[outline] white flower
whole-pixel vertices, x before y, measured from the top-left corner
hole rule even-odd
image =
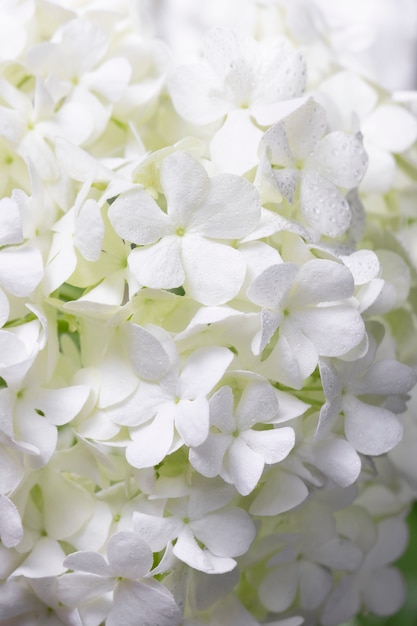
[[[299,389],[303,380],[313,372],[318,362],[319,356],[340,356],[357,346],[364,336],[364,326],[361,316],[348,300],[353,293],[353,278],[349,270],[340,264],[326,259],[311,259],[299,267],[295,263],[284,262],[267,268],[254,280],[248,290],[247,295],[250,300],[262,308],[261,319],[261,330],[255,337],[252,343],[253,354],[260,354],[265,369],[274,379]],[[270,355],[261,356],[265,349],[269,350],[270,343]]]
[[[160,174],[161,186],[167,201],[166,214],[144,190],[138,189],[122,194],[109,208],[109,218],[118,235],[137,246],[131,253],[128,260],[129,266],[139,283],[148,287],[169,289],[183,286],[189,296],[204,304],[220,304],[233,298],[238,292],[245,276],[245,263],[239,252],[229,245],[228,240],[239,239],[248,234],[256,225],[260,217],[260,200],[254,187],[243,179],[229,174],[219,175],[210,180],[202,166],[193,158],[184,153],[175,153],[166,157],[161,165]],[[223,244],[216,240],[226,240]]]
[[[347,201],[340,189],[349,190],[358,186],[366,170],[368,160],[362,145],[362,139],[360,134],[350,136],[338,131],[326,134],[327,122],[325,110],[311,98],[306,103],[266,131],[259,146],[260,162],[258,173],[258,185],[262,188],[266,184],[267,199],[273,199],[279,202],[283,197],[291,204],[299,201],[301,210],[308,224],[321,234],[331,237],[339,237],[348,229],[351,219],[351,212]]]
[[[170,592],[163,585],[151,577],[163,570],[163,566],[152,570],[153,558],[151,547],[136,534],[130,531],[123,531],[112,535],[107,546],[107,560],[98,552],[82,551],[70,554],[65,560],[65,565],[76,572],[65,575],[59,579],[57,593],[62,602],[70,606],[83,604],[112,590],[114,594],[111,609],[105,621],[108,626],[118,626],[122,623],[128,626],[136,626],[138,622],[144,626],[179,626],[181,622],[181,612]]]
[[[252,427],[261,424],[272,424],[278,410],[278,403],[273,389],[267,383],[247,385],[242,395],[235,412],[233,410],[233,393],[230,387],[223,387],[210,398],[210,433],[204,443],[190,450],[190,463],[203,475],[209,477],[220,475],[226,482],[234,484],[241,495],[248,495],[256,486],[262,474],[265,463],[272,464],[280,462],[288,455],[294,444],[294,431],[287,427],[270,430],[256,430]]]
[[[169,79],[169,90],[175,107],[181,116],[195,125],[202,125],[226,118],[221,128],[215,133],[210,146],[211,158],[225,171],[242,173],[252,168],[257,163],[256,152],[262,133],[257,124],[269,125],[291,109],[292,104],[282,106],[282,102],[301,96],[304,90],[306,70],[303,58],[284,38],[257,42],[250,36],[236,30],[218,27],[210,30],[204,39],[205,63],[179,66]]]

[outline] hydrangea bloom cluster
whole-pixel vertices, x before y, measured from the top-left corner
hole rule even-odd
[[[413,94],[392,94],[353,67],[348,54],[312,2],[301,0],[194,2],[185,12],[199,11],[200,21],[180,17],[180,5],[132,0],[8,0],[0,5],[0,623],[18,626],[336,626],[363,611],[389,616],[404,602],[404,583],[393,564],[407,545],[406,515],[417,491],[416,347],[416,257],[417,99]]]

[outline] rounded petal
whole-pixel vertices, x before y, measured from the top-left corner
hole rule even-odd
[[[184,364],[180,377],[180,394],[182,399],[194,399],[200,396],[206,396],[220,380],[233,359],[233,354],[229,349],[219,346],[206,346],[208,347],[199,348],[192,353]]]
[[[0,251],[0,284],[10,293],[19,297],[30,295],[40,282],[43,275],[43,263],[40,251],[36,248],[25,246],[20,247],[6,248]]]
[[[185,273],[184,288],[187,294],[198,302],[207,305],[216,305],[223,304],[233,299],[238,293],[244,281],[246,270],[246,265],[243,257],[239,251],[229,246],[205,239],[195,235],[185,235],[182,241],[181,257]]]
[[[290,308],[295,308],[303,306],[347,299],[353,295],[354,283],[352,275],[349,269],[344,265],[330,260],[322,259],[312,259],[301,266],[293,287],[290,298]]]
[[[96,575],[102,577],[110,576],[110,569],[108,564],[103,555],[93,551],[80,551],[69,554],[64,560],[64,564],[68,569],[75,570]]]
[[[182,400],[177,404],[173,410],[173,414],[175,417],[175,427],[184,442],[187,446],[198,446],[206,440],[209,432],[209,408],[207,399],[204,397],[199,397],[193,400]]]
[[[182,622],[182,612],[176,603],[171,593],[159,582],[151,580],[144,582],[123,581],[117,585],[111,610],[106,620],[106,626],[135,626],[139,625],[144,626],[180,626]]]
[[[261,454],[253,450],[247,444],[244,439],[239,437],[234,440],[227,453],[228,471],[237,490],[240,494],[245,496],[252,492],[257,485],[263,471],[265,461]]]
[[[283,471],[279,471],[270,475],[262,489],[250,507],[251,514],[258,515],[274,516],[294,508],[303,502],[307,497],[309,492],[305,484],[299,477]]]
[[[117,234],[122,238],[138,245],[147,245],[155,242],[170,232],[170,224],[168,216],[161,210],[154,200],[147,192],[142,189],[133,189],[120,195],[111,205],[108,211],[108,216],[111,223]]]
[[[132,442],[127,445],[126,452],[126,458],[129,464],[137,468],[144,468],[154,466],[161,462],[168,453],[173,441],[174,431],[172,408],[169,406],[159,412],[151,423],[146,424],[135,431]]]
[[[372,572],[367,580],[363,590],[363,599],[367,609],[376,615],[383,616],[391,615],[397,612],[403,604],[406,597],[406,588],[404,580],[399,570],[393,567],[388,567]]]
[[[278,463],[287,457],[294,446],[295,442],[295,435],[293,429],[289,427],[277,428],[271,430],[261,431],[249,430],[242,433],[242,438],[252,450],[263,457],[265,463],[270,464]]]
[[[20,516],[18,510],[12,501],[4,495],[0,493],[0,538],[3,545],[7,548],[12,548],[19,544],[23,537],[23,528]]]
[[[242,555],[246,553],[256,534],[255,526],[250,516],[244,511],[236,507],[229,507],[220,511],[208,514],[203,519],[190,521],[190,526],[197,539],[201,541],[214,555],[222,557],[234,557]]]
[[[263,605],[269,610],[279,613],[284,611],[290,607],[294,600],[298,589],[298,568],[296,563],[292,563],[276,568],[264,578],[259,587],[259,596]]]
[[[110,538],[107,547],[107,555],[112,576],[134,579],[138,579],[146,576],[152,567],[153,559],[152,550],[146,542],[134,533],[129,531],[123,531],[115,534]]]
[[[268,422],[274,418],[278,412],[278,401],[273,387],[269,383],[259,383],[247,384],[242,393],[236,412],[236,416],[240,428],[249,427],[257,423]]]
[[[91,261],[95,261],[100,257],[104,234],[104,224],[100,212],[99,204],[94,199],[88,199],[82,206],[79,212],[75,225],[75,229],[74,244],[86,260]]]
[[[338,237],[345,233],[350,226],[351,218],[351,212],[347,201],[334,185],[317,172],[308,170],[309,171],[303,171],[300,189],[300,200],[302,212],[309,223],[312,226],[321,234],[331,237]]]
[[[140,377],[146,380],[159,380],[166,374],[170,365],[170,359],[162,344],[152,333],[138,325],[133,323],[127,322],[124,327],[128,353],[135,373]]]
[[[351,189],[358,186],[364,175],[368,164],[368,158],[362,142],[362,135],[358,133],[354,135],[348,135],[340,131],[335,131],[325,136],[315,147],[311,155],[306,162],[305,166],[314,168],[325,178],[335,185],[347,189]]]
[[[316,144],[324,134],[327,128],[327,122],[326,113],[323,107],[311,97],[307,102],[298,108],[283,120],[288,141],[295,159],[300,160],[306,159],[312,152]]]
[[[210,180],[204,168],[195,158],[184,152],[174,152],[166,157],[162,162],[160,168],[160,183],[166,198],[168,215],[175,223],[176,227],[181,227],[188,231],[190,226],[193,226],[196,220],[195,216],[200,214],[202,204],[205,200],[210,186]]]
[[[413,144],[417,137],[417,121],[414,115],[399,105],[391,104],[385,104],[377,107],[362,123],[362,130],[367,139],[380,149],[395,153],[403,152]]]
[[[198,472],[204,476],[211,478],[220,474],[225,453],[232,443],[233,439],[231,435],[225,435],[220,433],[207,436],[209,437],[199,446],[191,448],[189,455],[189,460],[191,464]]]
[[[355,482],[359,475],[362,466],[360,458],[351,444],[343,439],[333,438],[329,438],[314,445],[313,451],[314,463],[321,471],[338,485],[342,487],[347,487]]]
[[[235,239],[243,237],[248,234],[257,226],[261,216],[261,207],[259,195],[254,186],[243,178],[230,174],[223,174],[212,178],[208,194],[202,206],[194,208],[192,222],[197,233],[210,238],[229,239]]]
[[[179,66],[171,75],[168,80],[168,86],[174,107],[181,117],[198,126],[207,124],[220,119],[233,107],[233,103],[226,101],[221,82],[211,67],[204,63]]]
[[[180,256],[180,238],[176,236],[168,236],[161,239],[157,244],[142,248],[135,248],[130,254],[128,258],[128,264],[131,271],[140,284],[149,287],[157,289],[169,289],[181,286],[183,284],[185,276],[183,267]]]
[[[23,239],[22,221],[18,205],[15,201],[9,198],[4,198],[0,200],[0,246],[18,244],[22,243]]]
[[[20,566],[14,571],[13,576],[24,576],[28,578],[40,578],[58,576],[66,571],[63,562],[65,558],[65,554],[58,542],[48,537],[40,537],[31,551]]]
[[[365,331],[364,323],[358,311],[349,306],[337,305],[338,306],[318,307],[297,311],[291,314],[292,320],[312,342],[320,356],[340,356],[345,354],[360,343],[363,338]]]
[[[253,122],[247,109],[238,109],[229,113],[224,123],[221,127],[214,135],[210,145],[210,156],[212,161],[224,172],[230,172],[234,174],[243,174],[257,165],[258,161],[258,149],[260,141],[262,137],[262,132]]]
[[[374,456],[384,454],[393,448],[401,441],[403,430],[401,423],[397,417],[390,411],[381,407],[370,405],[360,401],[356,398],[352,396],[346,396],[343,403],[345,415],[345,433],[348,440],[356,449],[360,453]]]
[[[292,263],[282,263],[271,266],[262,272],[252,283],[247,291],[247,297],[253,302],[259,306],[272,309],[278,309],[284,305],[284,300],[293,284],[296,277],[299,271],[299,267]]]

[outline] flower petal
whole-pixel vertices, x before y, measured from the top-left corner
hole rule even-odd
[[[107,554],[112,576],[134,579],[138,579],[146,576],[152,567],[153,559],[152,550],[146,542],[134,533],[129,531],[122,531],[111,536],[107,546]]]
[[[169,289],[181,286],[184,282],[185,276],[183,267],[180,256],[180,237],[170,235],[165,237],[155,244],[142,248],[135,248],[130,254],[128,258],[128,264],[130,269],[140,284],[149,287],[157,289]]]
[[[223,125],[214,135],[210,145],[210,156],[212,161],[224,172],[230,172],[234,174],[243,174],[254,167],[258,162],[257,154],[260,141],[262,137],[262,132],[252,121],[249,110],[245,109],[237,109],[229,113]]]
[[[145,245],[154,243],[169,233],[171,228],[169,218],[159,207],[153,198],[144,189],[133,189],[120,195],[111,205],[108,211],[108,216],[111,223],[116,232],[121,238],[138,245]]]
[[[315,228],[319,233],[332,237],[338,237],[345,233],[350,226],[351,218],[351,212],[348,203],[345,198],[334,185],[315,171],[307,170],[309,171],[303,171],[300,189],[300,196],[301,208],[309,224]]]
[[[19,544],[23,536],[23,528],[20,516],[18,510],[12,501],[4,495],[0,493],[0,538],[3,545],[7,548],[12,548]]]
[[[374,456],[384,454],[393,448],[401,441],[403,430],[402,426],[398,418],[390,411],[384,408],[367,404],[352,396],[346,396],[343,402],[343,407],[345,414],[345,431],[347,439],[355,448],[360,453]]]
[[[135,626],[139,625],[144,626],[180,626],[182,622],[182,613],[172,595],[165,586],[154,580],[143,582],[135,582],[127,580],[123,580],[116,586],[112,608],[106,620],[106,626]]]
[[[231,300],[237,295],[244,280],[246,271],[246,265],[243,257],[239,251],[229,246],[205,239],[196,235],[185,235],[182,240],[181,256],[185,273],[184,287],[187,294],[198,302],[207,305],[216,305],[223,304]],[[227,267],[227,273],[223,270]]]

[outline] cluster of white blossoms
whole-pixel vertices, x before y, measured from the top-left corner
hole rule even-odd
[[[358,71],[349,49],[349,38],[333,32],[310,0],[230,0],[182,3],[138,0],[2,0],[0,12],[0,623],[14,626],[336,626],[364,611],[387,616],[400,608],[406,591],[394,563],[407,546],[406,516],[417,493],[417,394],[412,391],[417,380],[417,96],[410,93],[392,94]]]

